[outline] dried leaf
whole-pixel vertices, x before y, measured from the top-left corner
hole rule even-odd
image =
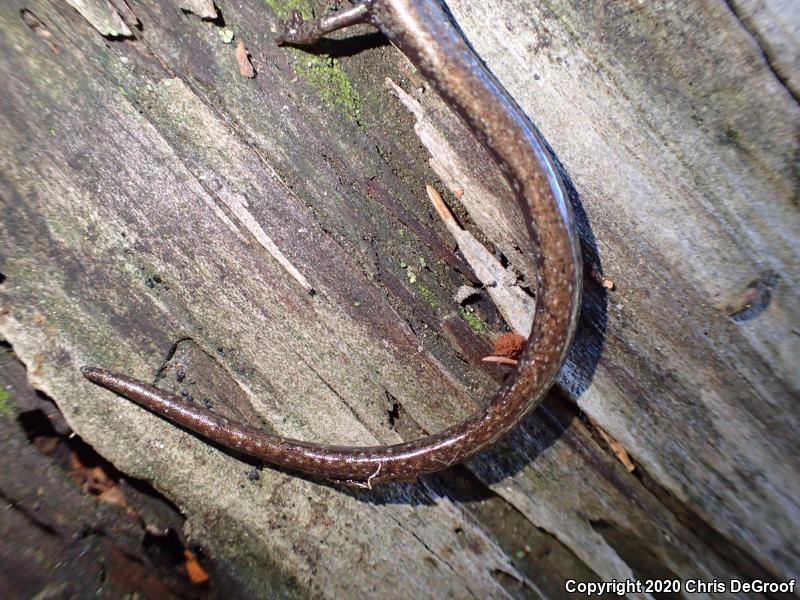
[[[597,429],[601,436],[608,444],[612,451],[618,459],[625,467],[628,472],[632,472],[635,470],[635,466],[623,446],[601,428],[597,426]]]
[[[236,49],[236,57],[241,75],[247,78],[255,78],[256,72],[250,61],[250,56],[244,43],[240,41]]]
[[[110,487],[98,495],[98,500],[126,508],[127,503],[122,490],[120,486],[115,484],[113,487]]]
[[[184,550],[185,564],[187,574],[192,582],[197,585],[206,583],[210,578],[208,573],[199,562],[195,554],[189,550]]]

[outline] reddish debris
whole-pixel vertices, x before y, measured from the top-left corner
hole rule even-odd
[[[495,355],[511,359],[515,359],[520,356],[524,348],[526,342],[526,338],[514,332],[509,332],[500,335],[494,340],[495,350]]]
[[[240,41],[236,49],[236,57],[241,75],[247,78],[255,78],[256,72],[250,61],[250,55],[247,50],[247,49],[242,41]]]

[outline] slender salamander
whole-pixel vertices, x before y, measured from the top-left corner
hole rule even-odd
[[[369,486],[389,480],[411,480],[424,473],[438,471],[476,454],[515,427],[541,401],[564,361],[575,331],[581,296],[582,263],[576,229],[563,184],[553,162],[525,115],[467,44],[437,0],[369,0],[309,23],[294,12],[277,43],[312,44],[325,34],[360,22],[374,25],[403,52],[445,100],[460,115],[496,161],[513,189],[525,218],[532,245],[531,251],[537,274],[533,283],[536,295],[532,331],[513,377],[501,387],[485,408],[444,431],[402,444],[368,447],[349,447],[318,444],[275,436],[221,416],[146,383],[99,368],[83,367],[82,371],[89,380],[122,395],[173,422],[178,423],[208,439],[264,461],[323,478]]]

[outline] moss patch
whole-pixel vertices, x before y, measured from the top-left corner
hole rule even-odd
[[[219,35],[223,43],[228,44],[232,43],[234,36],[234,32],[230,29],[224,28],[219,31]]]
[[[308,0],[265,0],[265,4],[279,17],[282,19],[288,18],[293,10],[298,10],[304,19],[313,19],[313,14],[312,3]]]
[[[418,286],[419,292],[423,299],[434,309],[438,308],[438,302],[436,297],[432,290],[423,284],[421,282]]]
[[[325,104],[343,112],[349,119],[358,123],[363,100],[353,87],[339,60],[333,57],[319,56],[306,52],[299,48],[289,48],[295,59],[293,67],[294,72],[312,87]],[[294,10],[298,11],[306,21],[314,18],[313,3],[308,0],[265,0],[266,5],[271,9],[280,20],[287,19]]]
[[[485,333],[487,329],[484,323],[478,315],[464,307],[460,305],[459,310],[462,317],[467,323],[472,330],[478,333]]]
[[[4,387],[0,387],[0,416],[5,416],[11,414],[13,411],[12,407],[9,401],[11,396],[10,392]]]
[[[308,83],[319,95],[323,102],[341,111],[354,122],[358,122],[362,103],[362,99],[354,89],[347,75],[342,68],[338,59],[332,57],[318,56],[301,53],[294,65],[294,71]]]

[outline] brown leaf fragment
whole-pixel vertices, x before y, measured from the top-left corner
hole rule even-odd
[[[612,291],[615,289],[615,285],[614,281],[602,275],[597,265],[593,265],[590,272],[591,278],[597,282],[600,286],[607,290]]]
[[[185,565],[187,574],[192,583],[197,585],[206,583],[209,579],[209,574],[202,566],[194,553],[187,549],[188,550],[184,550]]]
[[[127,504],[123,491],[119,485],[114,485],[114,486],[107,488],[98,495],[98,500],[126,508]]]
[[[495,355],[512,359],[516,359],[521,355],[526,343],[526,338],[514,332],[508,332],[500,335],[494,340],[495,350]]]
[[[635,470],[635,466],[623,446],[601,428],[597,426],[597,430],[603,439],[609,446],[612,451],[618,459],[624,466],[628,472],[632,472]]]
[[[240,41],[236,49],[236,56],[240,72],[241,75],[247,78],[255,78],[256,72],[250,61],[250,55],[246,47],[242,41]]]
[[[117,480],[101,465],[90,466],[83,463],[78,453],[73,451],[70,457],[70,465],[69,476],[79,485],[83,492],[97,496],[99,500],[124,507],[127,503],[123,492]]]

